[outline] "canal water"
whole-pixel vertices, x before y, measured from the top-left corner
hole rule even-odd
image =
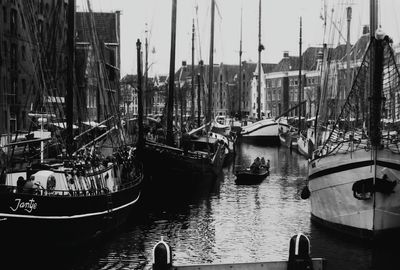
[[[398,248],[392,243],[374,244],[357,241],[331,232],[316,226],[310,221],[310,201],[300,199],[300,193],[304,185],[304,180],[307,174],[307,161],[295,152],[283,147],[263,147],[246,144],[238,145],[236,159],[225,167],[222,174],[209,189],[171,197],[167,195],[160,199],[156,197],[147,199],[153,202],[140,205],[130,221],[111,236],[91,246],[64,250],[53,250],[49,247],[29,263],[40,265],[42,269],[151,269],[152,247],[162,238],[172,246],[174,265],[212,263],[228,263],[255,262],[275,260],[284,260],[288,259],[289,241],[292,236],[300,232],[310,237],[312,257],[324,257],[328,262],[328,269],[399,269],[396,259]],[[250,165],[257,155],[271,161],[270,176],[259,185],[235,185],[234,167]],[[36,248],[21,247],[21,257]]]

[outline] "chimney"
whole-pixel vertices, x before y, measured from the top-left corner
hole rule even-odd
[[[364,25],[363,28],[362,34],[365,35],[365,34],[369,34],[370,30],[369,32],[369,26],[368,25]]]
[[[317,60],[322,60],[323,58],[323,51],[321,50],[319,50],[317,54]]]
[[[289,58],[289,51],[284,51],[283,54],[283,58]]]

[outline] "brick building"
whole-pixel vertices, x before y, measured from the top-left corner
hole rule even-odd
[[[76,30],[77,34],[76,39],[76,73],[78,89],[77,97],[78,107],[86,109],[82,112],[83,120],[92,120],[100,122],[105,119],[107,114],[113,114],[119,110],[120,98],[120,41],[120,11],[107,13],[101,12],[95,12],[91,13],[85,12],[76,12]],[[101,66],[97,63],[104,63]]]
[[[44,111],[54,111],[56,107],[64,105],[66,77],[66,40],[67,24],[66,11],[68,7],[67,1],[37,0],[29,1],[1,0],[0,5],[0,123],[0,134],[2,138],[1,145],[10,140],[6,135],[16,132],[23,133],[30,129],[36,129],[37,121],[29,117],[29,112]],[[45,92],[47,99],[43,98]]]

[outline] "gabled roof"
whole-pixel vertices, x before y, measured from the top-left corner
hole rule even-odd
[[[365,53],[369,44],[370,38],[370,37],[369,33],[362,35],[357,41],[351,49],[350,55],[350,59],[354,59],[361,60]]]
[[[302,55],[302,69],[305,70],[315,70],[318,58],[318,54],[322,52],[323,48],[321,47],[310,47],[306,49],[306,50]]]
[[[344,57],[346,56],[346,44],[339,44],[337,47],[330,49],[329,53],[331,54],[331,60],[340,60]]]
[[[91,14],[93,15],[94,24],[96,29],[99,40],[100,40],[106,43],[118,43],[118,36],[116,24],[117,20],[117,13],[112,13],[92,12],[94,13],[84,12],[76,12],[76,29],[77,33],[76,42],[90,42],[91,38],[90,32],[91,26]]]
[[[180,77],[180,79],[182,83],[187,80],[185,79],[190,79],[192,75],[192,67],[191,65],[187,65],[179,68],[175,73],[175,80],[177,83]],[[215,64],[214,64],[213,69],[213,73],[214,80],[215,82],[218,77],[220,66]],[[208,84],[208,77],[209,65],[203,65],[203,75],[205,79],[205,80]],[[195,81],[196,79],[197,74],[200,74],[200,65],[194,65],[194,69]]]
[[[278,72],[294,70],[298,70],[299,68],[299,57],[297,56],[290,56],[282,58],[282,59],[274,68],[272,72]]]
[[[224,75],[224,77],[227,82],[231,82],[235,81],[235,79],[239,73],[239,65],[232,65],[222,64],[222,72]]]

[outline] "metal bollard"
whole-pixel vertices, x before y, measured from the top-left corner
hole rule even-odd
[[[163,241],[163,237],[161,237],[161,239],[153,248],[153,264],[152,269],[155,270],[167,270],[171,269],[172,265],[172,252],[171,248],[167,243]]]
[[[288,266],[288,270],[312,270],[313,266],[312,261],[310,257],[310,241],[304,234],[300,233],[290,239],[289,257]]]

